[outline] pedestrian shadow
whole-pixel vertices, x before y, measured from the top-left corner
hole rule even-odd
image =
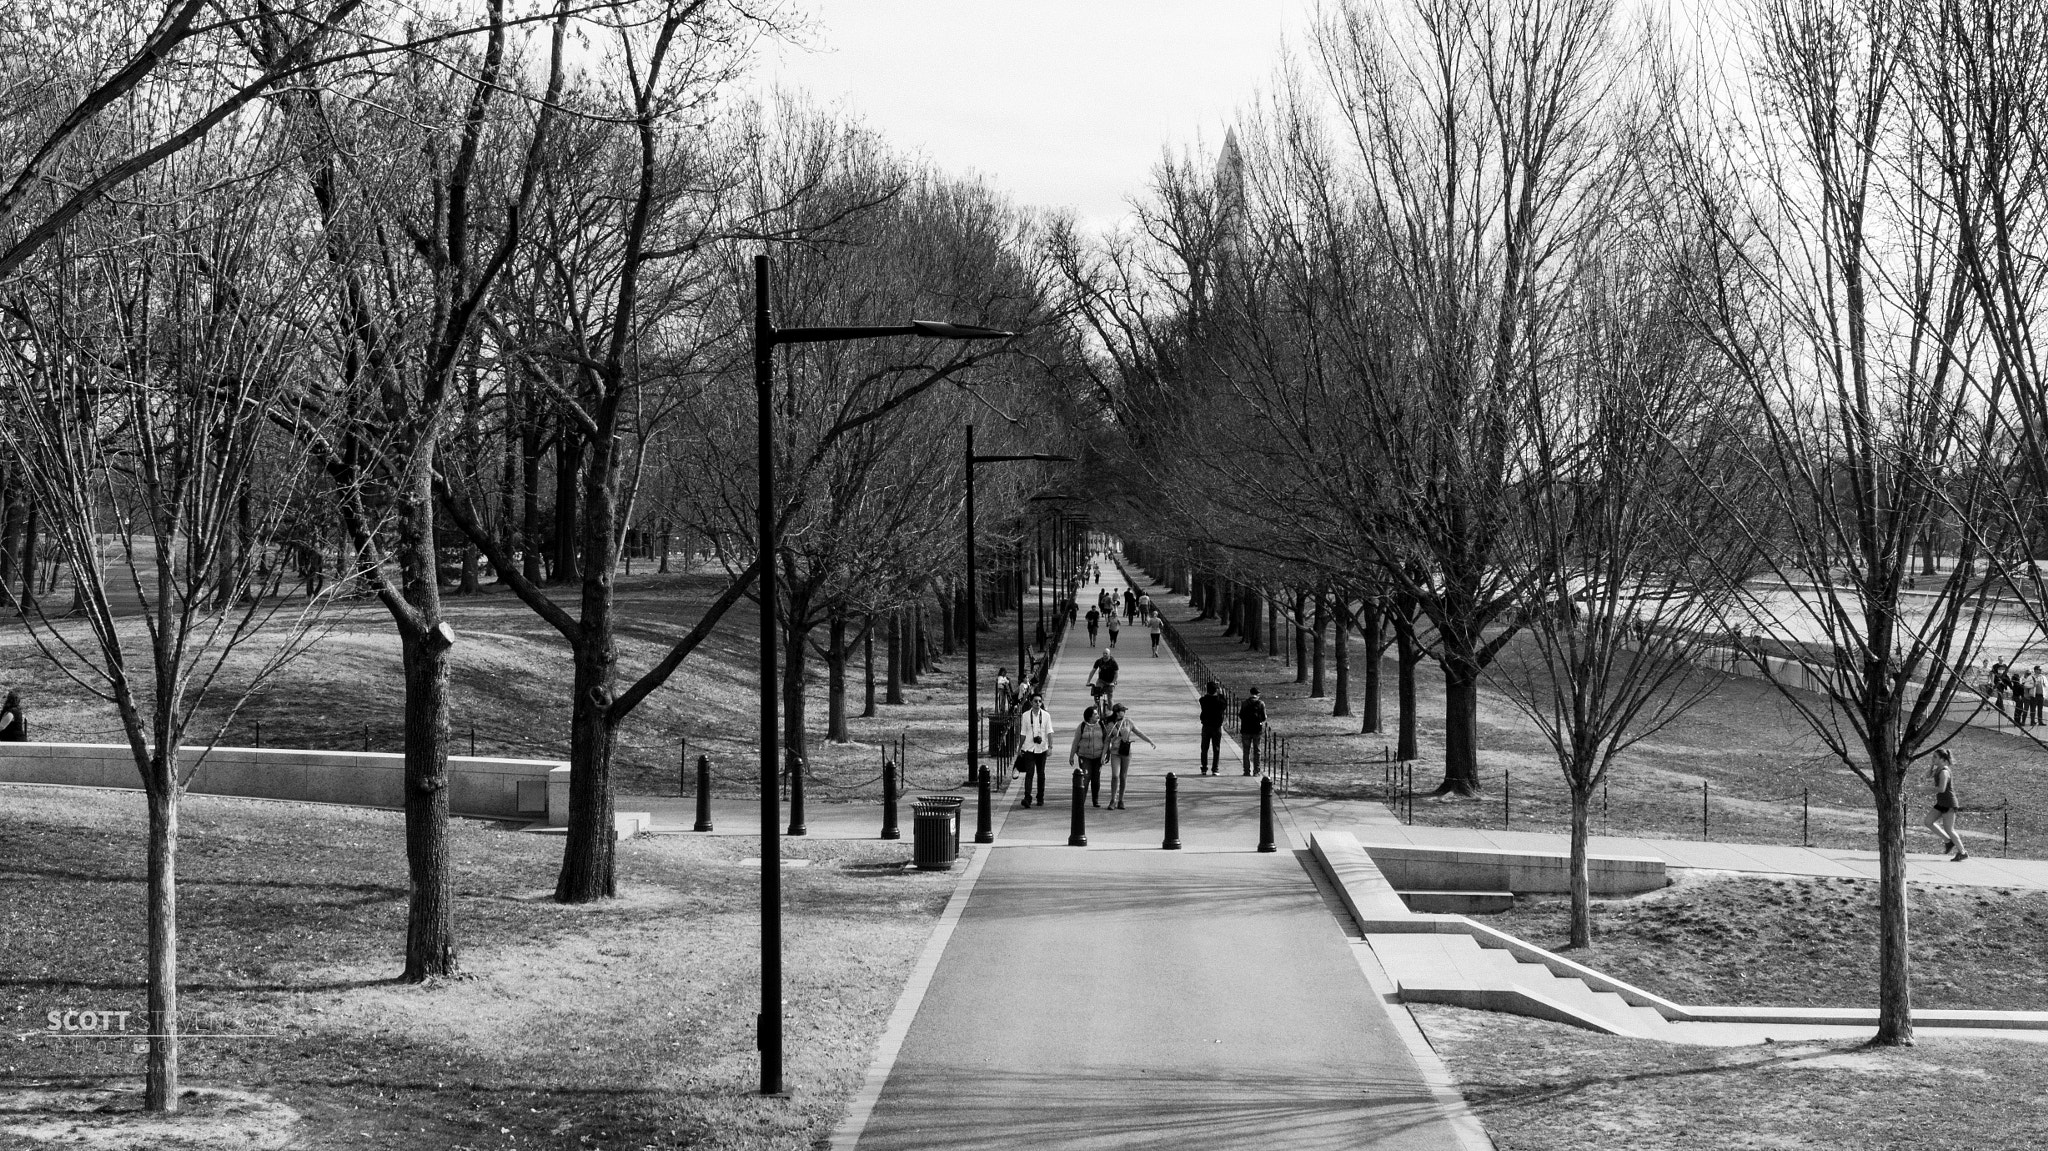
[[[1156,1070],[1083,1067],[1057,1073],[1002,1065],[979,1068],[967,1079],[954,1074],[923,1074],[899,1064],[858,1145],[863,1151],[920,1151],[998,1145],[1007,1148],[1113,1147],[1133,1151],[1239,1151],[1253,1147],[1311,1151],[1366,1148],[1448,1149],[1460,1146],[1435,1098],[1410,1074],[1363,1071],[1357,1075],[1252,1068],[1195,1072],[1166,1065]]]

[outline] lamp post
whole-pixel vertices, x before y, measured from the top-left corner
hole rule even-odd
[[[774,347],[785,344],[845,341],[900,336],[948,340],[1007,339],[1013,332],[925,320],[894,326],[840,326],[777,328],[771,323],[769,301],[770,277],[768,257],[755,255],[754,363],[757,415],[757,497],[758,589],[760,600],[760,727],[762,910],[761,941],[761,1010],[757,1018],[757,1045],[761,1054],[761,1094],[783,1094],[782,926],[781,921],[778,771],[779,731],[777,632],[774,559],[779,549],[773,454],[772,368]]]
[[[978,783],[980,730],[978,699],[978,613],[975,536],[975,468],[982,464],[1028,461],[1051,462],[1074,462],[1077,457],[1039,453],[1016,455],[977,455],[974,450],[974,424],[965,426],[965,551],[969,614],[966,630],[967,648],[968,733],[966,787]]]

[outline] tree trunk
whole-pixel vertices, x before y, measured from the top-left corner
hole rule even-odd
[[[1310,643],[1312,667],[1310,693],[1310,698],[1324,698],[1326,693],[1325,686],[1325,634],[1328,624],[1328,596],[1319,590],[1314,597],[1312,624],[1314,630]]]
[[[845,617],[835,613],[828,622],[828,742],[842,744],[849,742],[848,725],[846,710],[846,677],[848,658]]]
[[[1570,898],[1569,948],[1576,949],[1590,948],[1592,941],[1588,852],[1589,817],[1591,789],[1573,786],[1571,790],[1569,878]],[[1590,778],[1590,769],[1580,773],[1582,778]]]
[[[902,665],[902,683],[911,686],[920,684],[920,674],[924,658],[924,609],[920,604],[910,608],[903,636],[904,646]]]
[[[146,781],[148,817],[147,872],[147,968],[146,1017],[149,1037],[145,1068],[145,1111],[163,1113],[178,1110],[179,1048],[176,906],[176,856],[179,834],[176,748],[167,749],[160,743],[150,765],[157,778]]]
[[[1383,729],[1381,674],[1382,654],[1385,646],[1381,608],[1369,597],[1361,605],[1361,632],[1365,650],[1362,721],[1361,733],[1380,733]]]
[[[796,626],[795,620],[802,618],[792,602],[790,618],[784,621],[784,665],[782,669],[783,741],[785,763],[808,758],[805,697],[805,679],[807,668],[808,629]]]
[[[1910,962],[1908,930],[1905,830],[1905,791],[1901,770],[1894,765],[1896,721],[1877,727],[1886,746],[1871,749],[1874,799],[1878,817],[1879,879],[1879,979],[1878,1030],[1873,1042],[1883,1045],[1909,1045],[1914,1042],[1909,975]]]
[[[886,674],[885,689],[885,702],[890,705],[899,705],[904,702],[903,685],[905,681],[904,666],[904,640],[907,629],[903,625],[903,611],[899,608],[889,612],[885,649]]]
[[[1258,591],[1248,588],[1245,593],[1245,618],[1244,633],[1248,650],[1255,652],[1262,650],[1261,621],[1261,611],[1262,597]]]
[[[1307,592],[1296,591],[1293,601],[1293,646],[1295,666],[1295,683],[1307,682],[1309,671],[1307,615]]]
[[[461,580],[458,594],[471,597],[479,592],[479,562],[480,552],[473,542],[467,542],[464,548],[462,561]]]
[[[1465,653],[1449,649],[1439,662],[1445,679],[1445,776],[1434,794],[1454,793],[1467,796],[1478,795],[1477,735],[1478,665]],[[1457,641],[1446,636],[1446,648]]]
[[[24,611],[35,609],[37,601],[35,583],[37,572],[37,548],[40,531],[40,503],[32,498],[28,502],[22,537],[20,591],[17,597],[17,602]]]
[[[1395,617],[1397,664],[1397,758],[1405,761],[1419,758],[1417,689],[1414,671],[1423,655],[1414,633],[1413,615]]]
[[[1333,633],[1335,675],[1333,716],[1347,716],[1351,714],[1349,656],[1348,652],[1351,611],[1348,600],[1339,597],[1333,603],[1333,621],[1335,629]]]
[[[874,655],[874,635],[875,621],[873,616],[869,614],[866,618],[862,632],[862,640],[864,663],[864,701],[862,717],[874,717],[877,713],[877,700]]]
[[[1220,612],[1225,624],[1222,634],[1225,637],[1235,637],[1241,634],[1241,599],[1232,581],[1226,578],[1219,579],[1218,600]]]
[[[578,479],[583,469],[584,442],[582,437],[566,420],[557,431],[555,456],[554,559],[552,582],[558,585],[581,582],[581,560],[595,562],[594,557],[579,557],[579,530]]]
[[[448,651],[434,631],[414,635],[401,628],[401,651],[405,682],[404,793],[409,891],[405,968],[401,978],[408,984],[457,973],[458,967],[453,920],[453,897],[447,841],[449,802],[446,758]]]
[[[542,439],[538,416],[531,402],[531,386],[525,389],[524,414],[521,431],[520,536],[523,576],[533,585],[544,582],[539,513],[540,460],[542,449]]]

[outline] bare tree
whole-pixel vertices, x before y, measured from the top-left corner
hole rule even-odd
[[[314,307],[304,273],[276,257],[270,181],[243,171],[246,183],[196,192],[244,164],[236,149],[203,145],[145,177],[140,206],[98,206],[76,216],[35,265],[48,275],[22,278],[0,321],[0,440],[70,564],[81,621],[55,622],[31,611],[31,629],[43,653],[85,690],[114,706],[142,782],[148,808],[146,977],[149,1032],[144,1105],[154,1112],[178,1109],[177,867],[180,798],[205,757],[185,758],[183,745],[206,709],[221,717],[204,739],[210,748],[243,702],[309,642],[325,597],[290,601],[257,595],[256,569],[265,551],[237,542],[265,536],[305,498],[298,471],[268,443],[265,410],[287,385]],[[115,602],[123,590],[141,599],[141,618],[120,618]],[[222,581],[249,594],[215,595]]]

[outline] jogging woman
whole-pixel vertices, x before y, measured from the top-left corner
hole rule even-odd
[[[1934,752],[1934,762],[1928,773],[1928,780],[1934,793],[1933,805],[1922,826],[1943,836],[1947,850],[1951,853],[1951,861],[1961,861],[1969,857],[1955,828],[1955,813],[1957,806],[1953,785],[1953,758],[1949,749],[1943,748]]]

